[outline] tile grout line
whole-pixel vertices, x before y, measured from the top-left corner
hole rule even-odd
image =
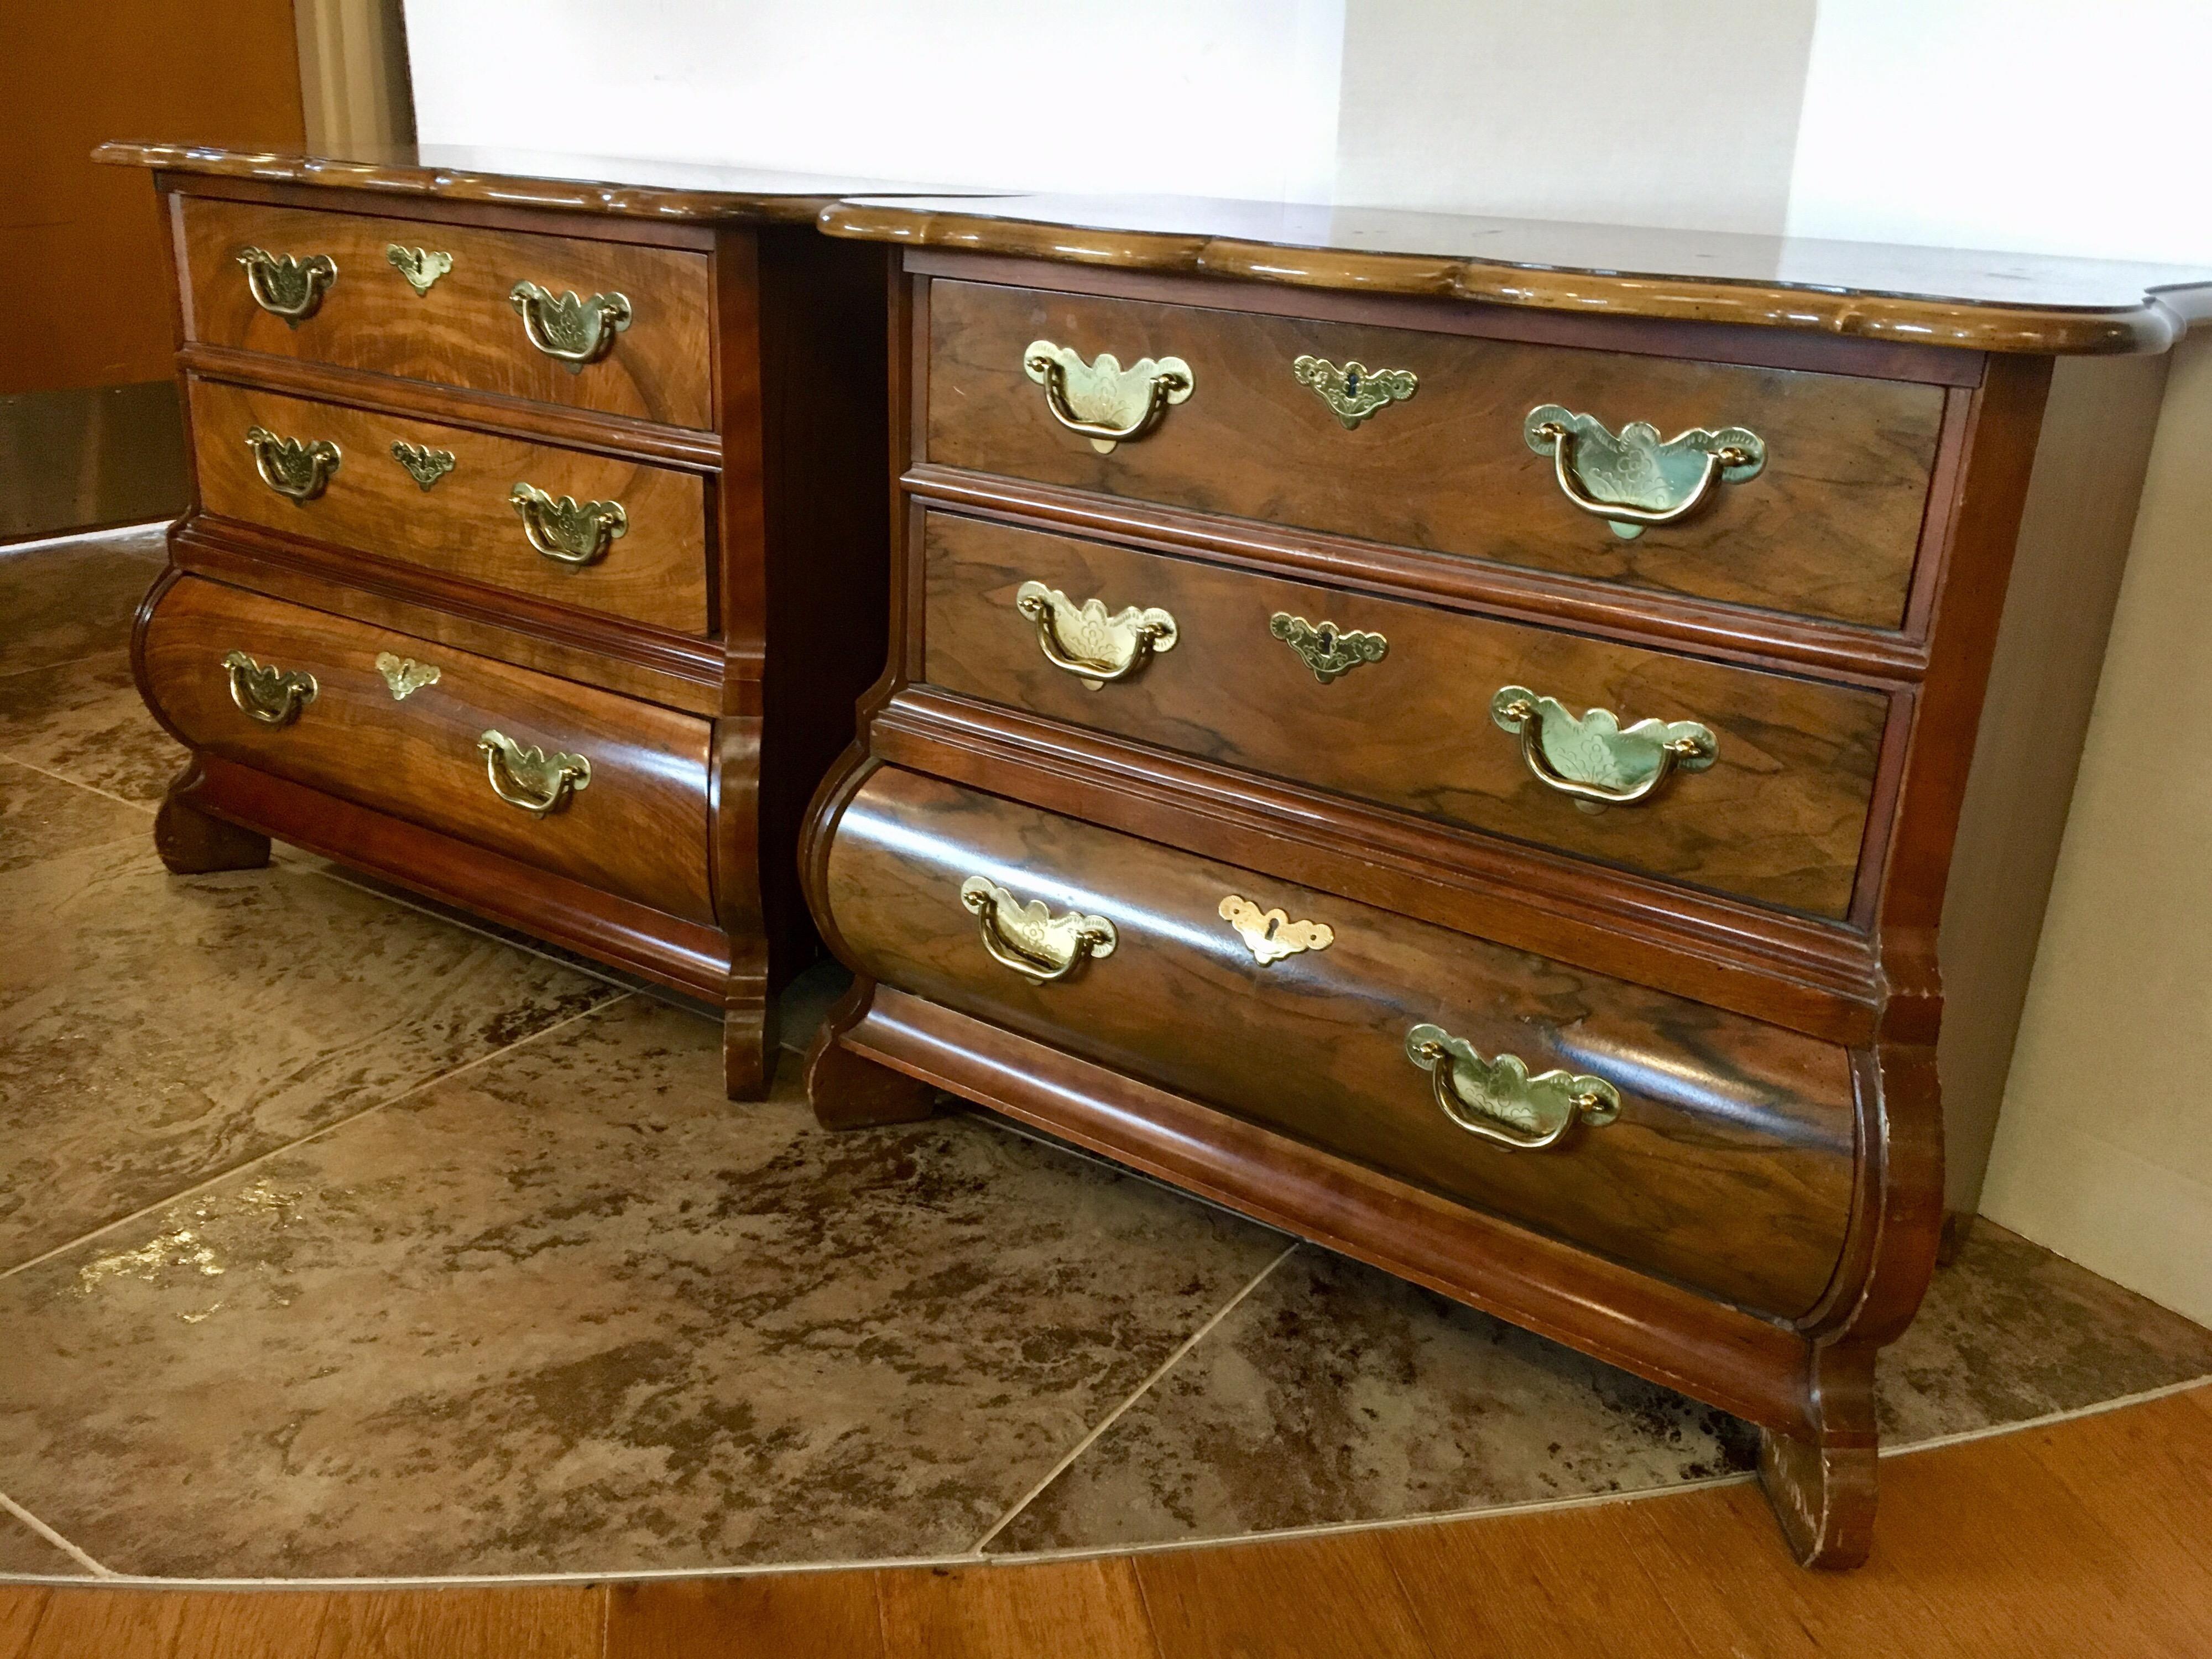
[[[82,1565],[97,1578],[113,1579],[119,1576],[66,1538],[4,1492],[0,1492],[0,1510],[13,1516],[43,1539]]]
[[[193,1184],[15,1265],[0,1269],[0,1282],[43,1264],[102,1236],[125,1226],[283,1155],[312,1143],[424,1091],[465,1073],[574,1024],[609,1009],[636,992],[626,990],[511,1042],[434,1075],[298,1138],[237,1164],[213,1173]]]
[[[150,817],[154,816],[156,808],[128,799],[64,775],[23,758],[19,754],[0,750],[0,759],[24,768],[39,775],[131,808]]]
[[[971,1558],[981,1559],[989,1542],[1089,1449],[1109,1428],[1263,1283],[1292,1254],[1299,1249],[1303,1241],[1294,1240],[1188,1338],[1122,1401],[1085,1435],[1052,1469],[1009,1509],[966,1553]]]

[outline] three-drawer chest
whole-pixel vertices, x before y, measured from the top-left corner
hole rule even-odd
[[[1954,1210],[1972,1210],[2149,445],[2167,345],[2212,296],[2201,272],[1321,209],[1038,201],[841,203],[823,217],[835,236],[902,248],[890,325],[896,505],[890,666],[863,705],[859,743],[817,795],[801,853],[814,916],[856,981],[808,1056],[813,1106],[833,1126],[918,1115],[949,1090],[1699,1397],[1758,1424],[1765,1489],[1802,1559],[1849,1565],[1869,1547],[1876,1450],[1873,1357],[1912,1317],[1936,1258],[1945,1206],[1940,1065],[1953,1100]]]
[[[884,653],[884,254],[813,230],[836,183],[696,167],[422,149],[348,161],[113,144],[100,158],[152,167],[173,254],[179,364],[194,474],[191,511],[171,534],[172,564],[142,609],[133,653],[146,702],[193,757],[160,809],[156,842],[173,871],[258,865],[272,836],[704,999],[725,1011],[727,1087],[757,1094],[773,1060],[775,991],[818,949],[796,884],[793,848],[807,796],[851,731],[850,709]]]

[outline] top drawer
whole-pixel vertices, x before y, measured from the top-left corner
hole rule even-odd
[[[930,286],[927,457],[931,462],[1171,505],[1885,629],[1900,625],[1942,422],[1944,389],[1936,386],[1711,363],[940,280]],[[1553,455],[1534,451],[1523,432],[1533,410],[1549,404],[1596,419],[1613,436],[1641,422],[1667,440],[1692,429],[1747,428],[1765,451],[1755,477],[1715,479],[1685,518],[1625,536],[1564,494]],[[1161,408],[1148,435],[1102,451],[1054,416],[1048,395],[1068,388],[1067,411],[1084,416],[1080,368],[1047,370],[1050,387],[1024,369],[1031,345],[1048,341],[1093,368],[1104,352],[1123,368],[1176,357],[1188,369],[1189,394]],[[1413,391],[1348,425],[1310,381],[1358,365],[1369,392],[1389,370],[1412,376]],[[1624,501],[1634,491],[1603,467],[1603,438],[1577,429],[1569,478],[1594,501]],[[1689,447],[1661,459],[1669,501],[1697,489],[1705,457]],[[1146,413],[1145,378],[1132,380],[1125,426]]]
[[[189,339],[704,430],[714,425],[709,386],[711,262],[705,253],[188,197],[182,202],[185,331]],[[429,285],[421,293],[392,255],[445,255],[418,269]],[[526,282],[545,292],[528,319],[512,295]],[[298,264],[257,277],[247,251]],[[256,300],[256,285],[273,305],[304,313],[290,319]],[[627,304],[628,325],[616,330],[617,295]],[[544,346],[593,360],[566,362]],[[596,295],[608,302],[596,315],[586,308]]]

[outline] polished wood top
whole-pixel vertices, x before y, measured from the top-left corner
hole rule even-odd
[[[2156,352],[2169,347],[2194,320],[2212,315],[2212,269],[1932,247],[1440,214],[1349,206],[1188,198],[1032,196],[978,198],[880,198],[838,201],[822,214],[822,228],[832,235],[1083,264],[1648,318],[1717,321],[1989,350],[2038,354]]]
[[[422,197],[666,220],[807,222],[838,197],[863,193],[895,197],[902,188],[896,181],[672,161],[471,146],[401,144],[354,146],[343,156],[117,141],[101,144],[93,152],[95,161],[182,173],[368,191],[399,197]]]

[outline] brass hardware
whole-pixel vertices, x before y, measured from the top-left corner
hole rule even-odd
[[[1071,911],[1054,917],[1042,899],[1023,905],[1008,890],[978,875],[965,878],[959,890],[962,904],[977,917],[979,934],[986,951],[1000,964],[1042,983],[1069,978],[1087,960],[1111,956],[1119,939],[1114,924],[1106,918]]]
[[[1218,915],[1231,925],[1259,963],[1266,966],[1296,953],[1327,949],[1334,940],[1334,930],[1326,924],[1310,921],[1292,921],[1279,908],[1262,910],[1257,904],[1234,894],[1224,896],[1218,908]]]
[[[255,722],[273,727],[290,725],[318,695],[319,686],[313,676],[304,671],[285,671],[275,665],[263,666],[244,652],[233,650],[222,658],[222,665],[227,672],[231,696],[237,707]]]
[[[1595,416],[1572,413],[1556,404],[1534,408],[1524,419],[1524,439],[1533,452],[1553,455],[1559,489],[1577,508],[1607,520],[1616,536],[1633,539],[1648,526],[1669,525],[1688,517],[1717,492],[1720,483],[1744,483],[1760,473],[1766,456],[1762,439],[1745,428],[1690,428],[1663,442],[1649,422],[1631,422],[1615,438]]]
[[[586,757],[562,751],[549,757],[541,748],[524,746],[493,728],[481,734],[476,747],[485,756],[489,785],[499,799],[534,816],[546,816],[564,805],[572,793],[588,787],[592,769]]]
[[[566,365],[573,374],[605,357],[615,344],[615,336],[629,328],[633,314],[630,302],[622,293],[595,294],[587,301],[571,292],[558,296],[533,283],[525,280],[515,284],[508,298],[520,316],[531,345]]]
[[[1489,709],[1494,724],[1520,738],[1522,757],[1529,771],[1546,786],[1573,799],[1578,808],[1593,812],[1609,805],[1632,805],[1651,799],[1674,771],[1698,772],[1711,767],[1717,757],[1717,739],[1710,728],[1692,721],[1666,722],[1648,718],[1624,729],[1612,711],[1594,708],[1578,720],[1555,699],[1509,685],[1495,693]]]
[[[409,249],[398,243],[387,245],[386,255],[388,261],[407,282],[419,298],[426,295],[435,283],[453,269],[453,257],[447,252],[420,248]]]
[[[292,255],[275,255],[258,247],[241,248],[234,257],[246,271],[250,295],[259,307],[284,319],[293,328],[315,313],[325,292],[335,283],[338,269],[328,255],[313,254],[302,260]]]
[[[301,507],[321,495],[342,462],[341,452],[336,444],[325,440],[307,441],[281,438],[256,424],[245,434],[245,441],[253,455],[257,471],[267,487]]]
[[[441,678],[441,671],[436,665],[399,657],[389,652],[380,653],[374,660],[374,665],[382,676],[394,701],[404,702],[416,691],[437,683]]]
[[[1270,634],[1286,643],[1304,661],[1320,684],[1328,684],[1361,665],[1382,660],[1388,652],[1388,640],[1379,633],[1340,629],[1327,620],[1317,625],[1285,612],[1276,612],[1270,619]]]
[[[1580,1121],[1596,1128],[1616,1121],[1622,1104],[1618,1090],[1601,1079],[1555,1069],[1532,1078],[1520,1058],[1503,1052],[1493,1060],[1486,1060],[1466,1042],[1432,1024],[1420,1024],[1407,1031],[1407,1054],[1415,1066],[1431,1073],[1435,1103],[1451,1121],[1468,1132],[1510,1149],[1542,1152],[1559,1146]]]
[[[456,459],[453,452],[395,441],[390,445],[390,453],[425,493],[456,467]]]
[[[1016,592],[1016,609],[1036,624],[1040,650],[1053,665],[1079,677],[1091,690],[1133,677],[1157,653],[1173,650],[1179,636],[1175,617],[1163,609],[1128,607],[1109,617],[1102,601],[1094,597],[1078,606],[1061,592],[1031,580],[1020,585]]]
[[[1293,379],[1313,390],[1347,430],[1353,429],[1391,402],[1408,400],[1418,390],[1418,378],[1413,372],[1401,369],[1372,370],[1353,360],[1340,368],[1325,359],[1302,355],[1292,361]]]
[[[1189,365],[1178,357],[1142,358],[1124,370],[1114,355],[1103,352],[1088,366],[1074,350],[1040,338],[1025,349],[1022,364],[1026,376],[1043,387],[1048,411],[1064,427],[1089,439],[1098,453],[1109,453],[1120,443],[1142,438],[1158,424],[1169,406],[1186,402],[1195,387]]]
[[[520,516],[529,544],[543,556],[572,567],[589,566],[604,556],[614,540],[627,534],[626,512],[619,501],[592,501],[579,505],[572,496],[555,497],[526,483],[517,483],[508,498]]]

